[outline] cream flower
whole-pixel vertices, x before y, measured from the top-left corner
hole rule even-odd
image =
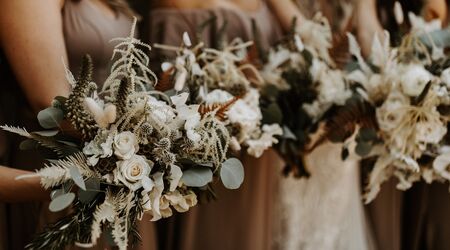
[[[260,138],[252,140],[247,140],[246,144],[247,142],[248,147],[247,152],[251,155],[257,158],[258,158],[262,155],[265,150],[269,148],[274,144],[278,143],[278,141],[275,137],[275,136],[284,134],[281,128],[278,124],[267,125],[263,125],[262,129],[263,133]]]
[[[113,104],[108,104],[104,107],[102,103],[98,103],[95,99],[88,97],[84,99],[84,104],[86,108],[92,116],[100,128],[107,128],[110,124],[115,122],[116,118],[116,106]]]
[[[398,92],[391,92],[391,93],[383,104],[376,112],[377,119],[381,130],[386,131],[390,131],[396,128],[400,123],[404,117],[406,113],[402,108],[409,105],[409,99],[400,93]]]
[[[435,159],[433,162],[433,169],[442,177],[448,180],[450,180],[450,172],[448,168],[450,165],[450,152],[445,152],[447,153],[443,153],[437,157]]]
[[[437,144],[440,142],[447,132],[447,129],[445,125],[441,122],[437,123],[427,122],[420,122],[416,124],[416,139],[419,143],[428,144]]]
[[[201,137],[199,133],[195,129],[199,126],[201,118],[200,114],[198,111],[200,105],[189,105],[189,106],[185,104],[189,95],[188,93],[182,93],[182,94],[170,97],[176,108],[178,115],[177,117],[184,122],[184,127],[187,133],[187,136],[191,141],[196,142],[200,141]]]
[[[129,131],[125,131],[116,135],[114,138],[114,154],[121,159],[130,159],[134,154],[138,152],[139,148],[138,142],[136,137],[133,133]]]
[[[148,103],[147,103],[151,108],[151,114],[153,118],[162,123],[165,124],[172,122],[175,117],[175,114],[173,108],[169,106],[166,102],[158,100],[152,96],[148,96]]]
[[[450,88],[450,68],[446,68],[448,69],[443,70],[440,77],[441,81],[446,84],[447,88]]]
[[[183,195],[177,190],[168,194],[164,195],[165,199],[167,199],[176,211],[182,213],[188,211],[189,209],[197,204],[197,196],[193,193],[192,192],[187,195]]]
[[[223,103],[230,101],[233,97],[229,92],[219,89],[217,89],[210,92],[204,96],[204,100],[206,104]]]
[[[94,140],[93,140],[88,143],[86,143],[83,149],[83,153],[87,156],[91,156],[89,157],[88,158],[88,162],[91,166],[95,166],[98,162],[99,158],[103,158],[110,157],[113,153],[112,147],[113,141],[113,137],[111,131],[107,130],[101,130],[101,132],[96,136]]]
[[[118,181],[119,181],[130,189],[130,190],[135,191],[143,186],[147,189],[152,189],[152,185],[149,181],[149,175],[151,171],[152,167],[149,163],[146,158],[138,155],[134,155],[127,160],[119,161],[116,163],[118,167],[115,174]]]
[[[173,164],[171,165],[170,178],[170,184],[169,191],[174,191],[178,186],[180,181],[183,174],[183,173],[180,167],[177,166]]]
[[[403,72],[398,72],[403,75],[400,77],[400,81],[403,92],[408,95],[413,97],[421,94],[425,87],[428,82],[432,79],[432,75],[421,65],[417,64],[412,64],[407,66],[403,70]]]

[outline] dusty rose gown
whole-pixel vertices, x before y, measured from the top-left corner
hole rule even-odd
[[[272,212],[275,193],[282,163],[273,151],[268,151],[259,160],[243,154],[242,158],[245,168],[245,181],[239,190],[226,190],[218,185],[217,190],[218,200],[206,204],[202,204],[187,213],[178,215],[171,219],[160,222],[161,249],[192,250],[231,250],[260,250],[269,249],[272,241]],[[264,2],[256,12],[245,12],[241,10],[225,8],[179,10],[175,9],[155,9],[150,12],[150,42],[180,45],[182,32],[187,31],[193,38],[198,26],[214,14],[217,18],[219,27],[226,19],[228,24],[225,32],[229,40],[240,36],[244,41],[252,39],[251,18],[255,19],[261,33],[262,43],[266,47],[280,38],[281,31],[276,21]],[[201,39],[208,47],[215,41],[216,37],[212,27],[208,27],[201,35]],[[156,49],[151,53],[156,55],[155,60],[172,55],[158,55]]]
[[[106,79],[111,61],[110,60],[114,44],[109,42],[112,38],[128,36],[133,21],[123,14],[117,13],[116,17],[108,16],[89,0],[76,1],[66,0],[62,12],[64,36],[71,70],[76,76],[83,55],[89,53],[93,58],[95,70],[94,79],[99,85]],[[48,212],[47,204],[33,203],[9,204],[0,203],[0,250],[21,250],[31,240],[34,233],[43,225],[49,221],[55,219],[55,215]],[[14,77],[5,57],[0,56],[0,75],[2,83],[0,87],[0,124],[8,124],[26,127],[31,130],[38,129],[35,117],[24,95]],[[32,151],[19,151],[19,145],[21,138],[0,132],[0,164],[20,168],[26,167],[30,170],[41,167],[42,158]],[[155,249],[155,240],[153,236],[153,225],[149,222],[141,224],[141,229],[147,236],[144,240],[143,249]],[[97,249],[103,249],[101,245]],[[26,64],[23,69],[26,70]]]

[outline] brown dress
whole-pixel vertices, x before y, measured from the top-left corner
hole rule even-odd
[[[112,51],[114,44],[109,42],[112,38],[128,36],[132,24],[132,20],[119,12],[115,17],[106,16],[98,7],[88,0],[76,1],[66,0],[62,10],[63,28],[70,68],[75,75],[77,74],[81,59],[87,53],[92,56],[95,68],[94,79],[98,84],[102,84],[108,73]],[[21,250],[31,240],[33,235],[45,224],[55,219],[55,215],[48,212],[47,204],[29,203],[9,204],[0,203],[0,250]],[[35,116],[17,82],[14,77],[5,57],[0,56],[0,74],[2,82],[0,86],[0,123],[24,127],[30,130],[39,129]],[[11,167],[24,168],[31,170],[42,167],[42,158],[35,152],[18,150],[21,137],[0,132],[0,163]],[[144,249],[155,249],[153,234],[153,224],[144,222],[141,227],[146,233]]]
[[[161,249],[192,250],[227,250],[231,249],[236,250],[259,250],[270,249],[271,237],[273,203],[282,162],[273,151],[268,151],[261,158],[257,159],[245,155],[241,158],[245,167],[245,181],[239,190],[229,191],[217,184],[218,200],[205,204],[201,204],[188,212],[160,222],[160,242]],[[237,9],[217,8],[206,10],[194,9],[188,10],[166,9],[156,9],[150,12],[150,42],[180,45],[182,32],[187,31],[193,38],[198,26],[208,19],[214,14],[217,18],[219,27],[226,20],[228,24],[225,32],[229,40],[239,36],[243,41],[252,40],[251,18],[255,19],[262,37],[262,43],[266,48],[280,38],[281,32],[276,21],[264,3],[260,9],[254,12],[245,12]],[[208,27],[200,36],[201,40],[208,46],[213,45],[216,38],[214,31],[218,27]],[[154,50],[152,54],[158,52]]]

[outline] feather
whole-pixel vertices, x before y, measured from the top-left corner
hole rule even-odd
[[[15,127],[7,125],[2,125],[4,126],[0,126],[3,130],[13,133],[23,136],[23,137],[32,138],[32,136],[25,128]]]
[[[354,56],[355,56],[362,70],[366,73],[372,73],[371,69],[370,68],[367,64],[363,58],[361,53],[361,49],[356,40],[356,39],[351,33],[347,32],[348,41],[349,45],[349,52]]]

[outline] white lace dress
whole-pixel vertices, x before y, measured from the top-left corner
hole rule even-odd
[[[366,223],[361,195],[358,162],[355,158],[349,158],[345,162],[340,161],[341,145],[328,143],[319,147],[305,159],[312,176],[308,179],[296,179],[292,177],[281,180],[275,216],[276,220],[274,249],[289,250],[365,250],[373,249],[369,228]]]

